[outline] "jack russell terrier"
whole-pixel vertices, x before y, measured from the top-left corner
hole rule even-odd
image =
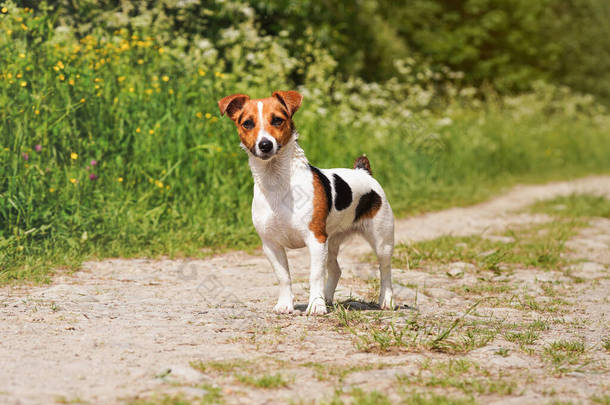
[[[310,292],[307,314],[325,314],[332,301],[341,272],[336,258],[341,244],[350,234],[361,234],[373,248],[379,260],[380,282],[379,306],[383,309],[393,309],[391,277],[391,260],[394,243],[394,217],[389,203],[381,186],[372,176],[369,161],[364,155],[356,159],[353,168],[319,169],[309,164],[304,152],[297,142],[298,136],[292,118],[302,103],[302,95],[295,91],[277,91],[267,98],[251,100],[248,95],[238,94],[225,97],[218,102],[221,115],[227,114],[235,123],[241,142],[241,147],[247,152],[254,181],[254,195],[252,205],[252,221],[263,243],[263,250],[279,281],[279,298],[273,310],[278,313],[290,313],[294,311],[290,272],[285,249],[307,247],[310,253]]]

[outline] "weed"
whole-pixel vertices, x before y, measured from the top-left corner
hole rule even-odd
[[[583,361],[583,357],[586,351],[584,343],[579,340],[559,340],[551,343],[544,348],[543,357],[552,364],[556,372],[561,373],[567,372],[574,369],[578,370],[588,363],[588,361]]]
[[[600,395],[595,395],[590,398],[591,402],[595,404],[606,405],[610,405],[610,395],[606,394],[602,394]]]
[[[190,362],[190,366],[199,371],[203,373],[208,373],[211,371],[218,372],[226,374],[228,373],[232,373],[233,371],[243,369],[253,364],[250,361],[241,359],[234,359],[236,360],[216,361],[210,361],[206,362],[198,361],[194,361]]]
[[[424,319],[418,313],[406,315],[399,313],[387,314],[383,312],[371,313],[365,313],[358,311],[350,311],[341,305],[336,303],[334,313],[339,325],[353,337],[354,344],[358,350],[370,352],[416,351],[427,350],[450,353],[464,353],[486,344],[494,338],[496,329],[488,325],[482,326],[475,322],[466,322],[465,318],[482,302],[478,301],[466,310],[463,314],[452,319]]]
[[[565,243],[569,237],[573,235],[578,227],[586,224],[580,221],[557,221],[508,231],[506,235],[511,237],[515,242],[506,243],[489,240],[480,236],[468,236],[464,237],[444,236],[431,240],[408,244],[400,244],[396,246],[394,258],[394,267],[404,267],[408,262],[411,267],[415,267],[427,264],[445,264],[453,262],[467,262],[475,265],[477,269],[489,270],[497,274],[502,273],[502,266],[527,266],[531,268],[553,269],[564,266],[568,263],[562,258],[561,254],[565,249]],[[469,293],[485,292],[485,287],[467,286],[463,289]],[[489,292],[494,293],[494,288],[488,285]],[[501,292],[509,289],[497,287]]]
[[[610,218],[610,200],[602,196],[587,194],[573,194],[566,196],[562,196],[551,199],[539,201],[529,209],[533,212],[544,213],[557,216],[576,217],[599,217]]]
[[[237,379],[244,384],[252,386],[258,388],[268,389],[272,389],[286,387],[290,384],[281,374],[277,373],[272,375],[270,374],[265,374],[260,377],[254,377],[247,375],[237,375]]]
[[[610,337],[605,337],[604,339],[603,337],[602,344],[603,348],[606,352],[610,353]]]

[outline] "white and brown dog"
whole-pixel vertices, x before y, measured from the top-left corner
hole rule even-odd
[[[364,156],[357,158],[353,168],[319,169],[309,164],[304,152],[297,142],[298,135],[292,119],[301,104],[302,97],[297,91],[276,91],[268,98],[253,100],[245,94],[229,95],[218,102],[221,114],[227,114],[236,124],[242,147],[248,154],[250,167],[254,180],[254,195],[252,205],[252,221],[263,242],[263,250],[278,277],[280,289],[279,298],[274,310],[279,313],[290,313],[294,310],[290,274],[285,248],[300,248],[307,246],[310,253],[310,293],[307,314],[324,314],[327,310],[326,304],[332,304],[333,297],[341,272],[337,260],[340,245],[349,234],[359,233],[369,242],[378,256],[381,282],[379,304],[382,309],[392,308],[391,262],[394,240],[394,216],[382,188],[372,176],[368,159]]]

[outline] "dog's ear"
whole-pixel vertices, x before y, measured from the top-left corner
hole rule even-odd
[[[236,94],[227,96],[218,101],[218,105],[221,113],[221,115],[227,114],[231,119],[235,121],[236,117],[236,113],[242,109],[244,105],[250,98],[248,95],[240,94]]]
[[[292,117],[300,107],[303,97],[301,94],[296,91],[275,91],[271,96],[275,97],[287,108],[290,115]]]

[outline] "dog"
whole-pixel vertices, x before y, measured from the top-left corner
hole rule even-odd
[[[310,291],[306,314],[326,314],[328,305],[332,305],[334,294],[341,272],[337,259],[341,243],[351,234],[361,234],[373,248],[379,260],[380,282],[379,305],[381,309],[393,309],[391,274],[391,260],[394,244],[394,219],[393,212],[382,188],[372,176],[369,160],[365,155],[357,158],[353,168],[318,169],[310,164],[298,142],[298,135],[292,118],[301,105],[303,96],[295,91],[275,91],[270,98],[252,99],[246,94],[235,94],[223,98],[217,103],[222,116],[226,114],[236,125],[243,149],[247,152],[254,183],[254,193],[252,205],[252,218],[254,226],[262,241],[262,248],[279,281],[279,298],[273,310],[277,313],[292,313],[294,309],[290,273],[285,249],[308,247],[310,255]]]

